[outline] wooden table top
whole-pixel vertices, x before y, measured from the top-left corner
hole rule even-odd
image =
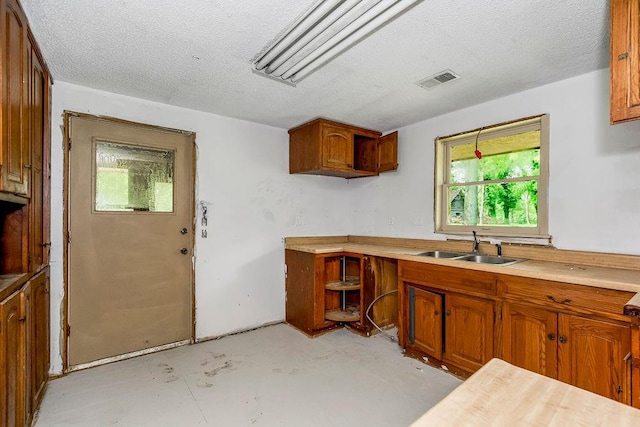
[[[449,395],[412,424],[412,427],[439,426],[582,426],[640,426],[640,410],[547,377],[519,368],[499,359],[494,358],[453,391]]]

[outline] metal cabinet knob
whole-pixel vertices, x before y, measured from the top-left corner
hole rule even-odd
[[[560,336],[558,339],[560,343],[565,343],[567,342],[567,338],[564,336]]]
[[[187,228],[182,228],[180,231],[181,234],[186,235],[188,232]]]
[[[552,341],[555,339],[555,335],[553,333],[549,333],[547,336],[548,339]]]
[[[187,248],[183,248],[179,251],[184,255],[186,255],[188,253],[188,249]]]

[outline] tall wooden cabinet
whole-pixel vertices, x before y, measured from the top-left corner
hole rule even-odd
[[[640,118],[640,0],[611,0],[610,67],[610,102],[611,124],[619,123]]]
[[[49,278],[50,156],[50,80],[49,73],[21,6],[17,0],[0,0],[0,31],[1,35],[0,74],[1,103],[0,120],[0,426],[28,426],[45,390],[49,369]]]

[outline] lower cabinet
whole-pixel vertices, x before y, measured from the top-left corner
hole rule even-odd
[[[26,369],[25,320],[26,311],[24,294],[21,290],[13,294],[6,299],[0,302],[0,426],[25,426]]]
[[[366,316],[366,310],[376,297],[392,293],[397,289],[397,272],[396,261],[359,254],[343,253],[315,254],[286,249],[285,253],[286,273],[286,322],[312,337],[343,325],[347,325],[358,332],[368,335],[373,328]],[[381,327],[394,325],[397,320],[397,299],[391,297],[383,300],[371,310],[370,317]]]
[[[474,372],[479,369],[494,356],[494,302],[455,294],[445,295],[445,348],[443,360],[451,363],[469,372]]]
[[[506,301],[503,306],[503,359],[515,365],[627,404],[631,404],[630,379],[630,326],[620,322],[601,320],[568,313],[563,313],[525,304]]]
[[[22,426],[31,424],[32,416],[39,404],[48,378],[49,364],[49,273],[47,268],[35,276],[21,288],[0,303],[0,426]]]
[[[440,292],[423,288],[418,285],[405,283],[406,289],[404,294],[407,300],[406,320],[408,335],[405,341],[408,347],[441,361],[449,363],[470,373],[475,372],[493,357],[494,329],[494,301],[445,292]]]
[[[443,295],[423,289],[409,284],[407,293],[408,297],[408,342],[413,348],[439,360],[442,360],[443,344],[443,328],[442,315]]]

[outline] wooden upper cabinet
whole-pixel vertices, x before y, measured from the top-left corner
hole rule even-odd
[[[48,263],[49,235],[49,223],[46,219],[49,215],[49,188],[48,184],[49,178],[49,159],[48,121],[49,110],[48,96],[49,78],[35,49],[30,48],[31,59],[30,92],[29,100],[30,122],[31,158],[30,202],[29,211],[29,251],[30,271],[36,271]]]
[[[610,102],[611,124],[640,119],[640,0],[611,0],[610,69]]]
[[[0,67],[2,71],[2,146],[0,157],[0,191],[26,197],[29,196],[30,159],[29,142],[29,86],[30,76],[27,21],[17,0],[6,0],[2,3],[2,63]]]
[[[578,387],[627,404],[631,404],[630,375],[630,366],[629,357],[631,349],[629,326],[566,314],[558,314],[558,379],[562,381]]]
[[[396,170],[398,166],[398,132],[396,131],[380,138],[378,145],[378,172],[383,172]]]
[[[503,305],[503,350],[502,359],[516,366],[553,378],[557,378],[557,313],[540,308],[516,303],[506,302]]]
[[[317,119],[289,130],[290,140],[290,154],[289,159],[290,173],[301,173],[351,178],[377,175],[381,172],[397,169],[397,132],[382,137],[380,132],[357,127],[324,119]]]

